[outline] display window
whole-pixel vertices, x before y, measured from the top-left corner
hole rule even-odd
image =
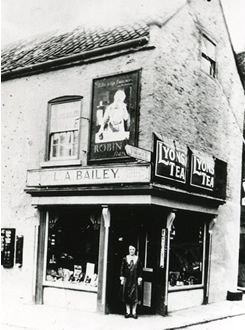
[[[195,286],[204,286],[204,271],[205,249],[205,236],[206,229],[205,222],[198,217],[198,215],[193,216],[187,215],[177,215],[172,225],[170,235],[170,246],[169,269],[169,290],[172,290],[188,288]]]
[[[99,244],[100,222],[100,216],[99,212],[71,208],[61,208],[47,212],[45,262],[44,281],[44,285],[92,291],[96,292],[98,283],[98,264]]]

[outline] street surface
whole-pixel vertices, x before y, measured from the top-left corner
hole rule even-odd
[[[181,328],[178,329],[198,330],[244,330],[245,328],[245,315],[240,315],[242,316],[230,317],[229,317],[225,319],[215,321],[206,323],[204,324],[200,324],[192,326]]]

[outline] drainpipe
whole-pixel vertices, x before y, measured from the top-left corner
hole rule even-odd
[[[170,234],[172,225],[174,220],[175,220],[176,214],[174,211],[171,211],[167,217],[167,221],[166,225],[167,229],[167,249],[166,264],[165,283],[165,287],[164,306],[164,314],[167,315],[168,313],[168,283],[169,265],[169,259],[170,241]]]
[[[106,296],[107,280],[106,282],[107,276],[107,266],[108,252],[109,232],[110,222],[111,218],[110,211],[108,207],[109,206],[103,206],[102,213],[102,214],[104,221],[105,232],[104,245],[104,251],[103,270],[102,290],[102,304],[103,312],[105,315],[106,311]]]
[[[210,283],[211,265],[212,247],[212,243],[213,229],[216,223],[217,219],[217,217],[215,217],[210,221],[208,230],[209,236],[209,249],[208,262],[207,279],[206,288],[205,299],[204,301],[206,305],[208,302],[209,295]]]

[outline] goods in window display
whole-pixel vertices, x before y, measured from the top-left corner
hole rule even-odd
[[[196,219],[185,219],[185,223],[180,216],[173,223],[170,235],[170,251],[169,274],[168,283],[169,281],[169,288],[194,285],[201,285],[203,281],[203,261],[204,257],[203,252],[203,246],[204,224]]]
[[[50,212],[48,231],[47,252],[47,267],[45,280],[50,283],[55,282],[57,283],[53,285],[60,285],[68,287],[78,285],[77,288],[82,289],[86,287],[90,287],[97,288],[98,280],[98,260],[99,238],[99,232],[100,226],[98,223],[96,216],[83,212],[80,209],[68,210],[61,209],[60,211]]]

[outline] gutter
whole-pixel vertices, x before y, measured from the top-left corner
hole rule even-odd
[[[1,78],[2,76],[2,82],[20,75],[27,75],[30,73],[32,74],[38,71],[44,71],[47,69],[58,66],[61,67],[66,64],[87,59],[92,57],[99,56],[113,52],[118,51],[129,48],[133,48],[145,45],[149,42],[149,38],[145,36],[140,38],[124,42],[117,44],[86,51],[78,54],[74,54],[70,56],[64,57],[35,64],[21,68],[15,69],[14,70],[2,73]]]

